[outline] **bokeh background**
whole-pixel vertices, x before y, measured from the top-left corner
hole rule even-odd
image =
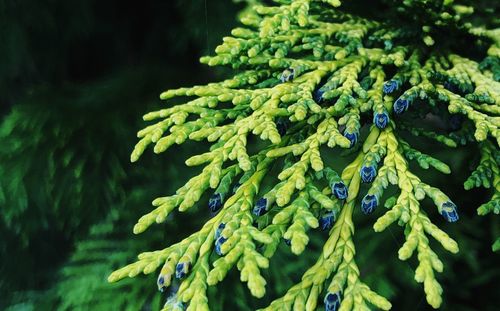
[[[197,171],[185,167],[184,160],[200,146],[175,147],[166,154],[155,156],[149,151],[135,165],[129,164],[129,154],[136,141],[135,133],[144,126],[141,115],[162,106],[157,94],[168,88],[204,83],[225,78],[231,71],[200,66],[199,56],[211,53],[221,39],[237,24],[236,17],[245,4],[227,0],[109,1],[87,0],[0,0],[0,310],[158,310],[170,294],[156,292],[155,274],[108,285],[106,278],[111,271],[133,260],[139,252],[162,248],[194,232],[210,216],[202,201],[197,211],[185,214],[176,213],[163,225],[158,225],[136,237],[130,231],[136,220],[149,209],[152,198],[172,193]],[[445,263],[445,272],[438,276],[444,288],[443,310],[500,310],[500,256],[491,251],[492,238],[500,234],[499,223],[492,217],[477,217],[475,210],[489,196],[486,190],[464,191],[462,183],[478,158],[473,147],[450,150],[425,140],[416,142],[450,165],[454,172],[452,177],[417,169],[424,179],[446,190],[460,208],[460,222],[447,225],[434,211],[430,216],[460,243],[461,253],[452,256],[433,244]],[[371,287],[391,299],[395,310],[429,310],[421,286],[413,281],[414,258],[408,262],[399,262],[396,251],[403,243],[401,228],[393,227],[383,234],[375,234],[371,228],[374,219],[357,216],[355,237],[362,276]],[[284,244],[265,273],[268,280],[268,292],[262,300],[252,298],[234,270],[222,284],[209,290],[212,310],[256,310],[284,293],[314,261],[326,238],[327,232],[313,232],[308,250],[300,257],[292,255]]]

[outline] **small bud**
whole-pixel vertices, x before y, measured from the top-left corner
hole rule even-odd
[[[265,198],[260,198],[256,203],[256,204],[253,210],[253,214],[257,215],[255,216],[260,216],[267,212],[268,208],[268,200]]]
[[[386,81],[383,85],[383,93],[385,94],[389,94],[395,91],[399,88],[399,82],[396,80],[392,79],[388,81]]]
[[[157,284],[159,291],[163,292],[166,288],[167,287],[165,283],[166,283],[165,280],[165,276],[162,274],[160,274],[157,280]]]
[[[387,125],[389,121],[389,117],[387,113],[385,111],[382,113],[375,113],[373,119],[373,123],[380,129],[384,129]]]
[[[346,186],[343,182],[337,182],[333,184],[332,183],[331,190],[335,197],[341,200],[343,200],[347,198],[348,194],[348,190]]]
[[[185,306],[183,302],[178,300],[177,294],[172,294],[167,300],[164,306],[164,310],[173,310],[171,311],[185,310]]]
[[[211,212],[214,213],[218,212],[222,206],[222,201],[223,199],[221,194],[219,193],[214,193],[210,199],[209,200],[208,205]]]
[[[336,311],[340,308],[341,300],[340,296],[340,292],[330,293],[330,292],[325,296],[324,301],[325,307],[325,311]]]
[[[373,181],[377,173],[376,168],[373,166],[362,166],[360,173],[361,178],[364,183],[369,183]]]
[[[295,70],[292,68],[287,68],[289,69],[285,69],[280,76],[279,80],[283,83],[293,80],[295,75]]]
[[[374,195],[367,194],[363,199],[361,204],[362,212],[367,215],[372,213],[374,211],[378,204],[378,200],[376,196]]]
[[[324,90],[321,89],[323,88],[317,88],[313,93],[313,98],[316,103],[319,104],[323,101],[323,98]]]
[[[288,119],[286,118],[278,118],[276,121],[276,127],[278,132],[280,136],[284,136],[290,125],[290,123]]]
[[[456,222],[459,218],[456,205],[454,203],[450,201],[445,201],[441,206],[441,215],[449,222]]]
[[[331,229],[336,219],[336,214],[332,211],[326,213],[320,218],[319,223],[322,230],[327,230]]]
[[[222,256],[221,246],[228,240],[222,236],[221,236],[216,240],[215,245],[215,249],[216,253],[220,256]]]
[[[217,228],[215,233],[214,240],[216,240],[221,236],[223,229],[224,231],[225,225],[225,224],[221,222]]]
[[[353,147],[356,143],[358,139],[358,134],[357,132],[353,133],[351,133],[346,130],[344,132],[344,137],[346,137],[350,142],[350,147]]]
[[[404,112],[408,109],[409,105],[409,101],[407,99],[403,99],[400,97],[395,101],[393,105],[393,109],[396,114],[400,114]]]
[[[176,266],[176,271],[175,271],[177,280],[178,279],[180,279],[186,276],[189,271],[190,263],[188,262],[181,262],[183,263],[178,263]]]

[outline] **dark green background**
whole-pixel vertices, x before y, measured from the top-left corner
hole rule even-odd
[[[106,277],[112,270],[132,261],[139,252],[165,247],[195,231],[209,216],[202,203],[196,212],[185,214],[176,213],[162,226],[156,226],[139,236],[133,236],[131,229],[136,220],[150,208],[150,201],[158,196],[171,194],[197,171],[185,167],[183,163],[187,156],[205,148],[197,143],[175,148],[164,154],[155,157],[149,149],[137,164],[129,164],[129,154],[136,141],[135,132],[144,126],[141,115],[162,105],[157,94],[168,88],[221,80],[230,70],[208,68],[197,63],[199,57],[212,51],[236,23],[236,14],[244,5],[222,0],[158,1],[102,1],[92,0],[58,1],[0,0],[0,309],[19,310],[157,310],[169,294],[161,295],[156,291],[155,276],[141,276],[112,285],[106,284]],[[444,286],[444,310],[497,310],[499,304],[497,280],[500,276],[497,254],[491,252],[492,239],[499,232],[498,223],[491,217],[478,218],[474,210],[487,199],[488,192],[480,190],[464,192],[462,184],[477,158],[474,148],[469,147],[451,151],[424,140],[416,142],[450,165],[454,171],[453,178],[422,170],[422,178],[446,190],[460,208],[461,221],[455,224],[447,224],[435,213],[432,218],[460,243],[461,253],[451,256],[433,242],[433,246],[445,262],[445,272],[437,277]],[[391,299],[395,310],[429,310],[421,286],[412,280],[416,259],[402,263],[397,260],[397,250],[403,241],[401,229],[395,226],[383,234],[375,234],[371,228],[376,215],[370,218],[355,214],[357,229],[355,238],[362,277],[374,288]],[[284,246],[265,272],[268,279],[268,293],[262,301],[251,298],[236,272],[230,273],[226,281],[208,292],[214,310],[252,310],[283,294],[313,261],[327,235],[318,231],[313,236],[308,251],[296,258]]]

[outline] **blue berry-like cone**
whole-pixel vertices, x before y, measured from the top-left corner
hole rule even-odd
[[[209,200],[208,204],[209,208],[212,213],[217,213],[215,212],[219,211],[222,206],[222,195],[219,193],[214,193],[210,199]]]
[[[217,229],[216,228],[215,237],[214,239],[217,240],[221,235],[221,234],[225,227],[225,224],[224,223],[220,223]]]
[[[374,211],[378,204],[378,200],[376,196],[374,195],[366,195],[363,199],[361,204],[362,212],[367,215],[372,213]]]
[[[289,246],[291,246],[291,240],[289,239],[284,239],[285,244]]]
[[[178,263],[176,266],[175,272],[176,274],[176,278],[180,279],[186,276],[189,271],[190,262],[183,262],[182,263]]]
[[[325,213],[319,220],[319,223],[322,230],[328,230],[332,228],[335,221],[335,213],[333,212],[327,212],[329,213]]]
[[[290,124],[289,123],[288,119],[284,118],[278,118],[276,122],[276,127],[278,132],[280,136],[284,136],[286,133]]]
[[[220,256],[222,256],[221,246],[228,240],[222,236],[221,236],[216,240],[215,245],[215,249],[216,253]]]
[[[363,166],[360,171],[360,174],[361,178],[364,183],[368,183],[372,182],[375,178],[376,174],[377,174],[376,169],[374,166]]]
[[[344,133],[344,137],[346,137],[350,142],[350,147],[353,147],[356,143],[358,139],[358,134],[357,132],[353,133],[351,133],[346,130]]]
[[[341,302],[340,293],[338,292],[332,293],[328,292],[324,299],[325,309],[325,311],[337,311],[340,307]]]
[[[396,114],[400,114],[404,112],[408,109],[409,105],[409,101],[406,99],[399,98],[394,102],[393,107],[393,109]]]
[[[441,215],[449,222],[456,222],[459,218],[456,205],[452,202],[450,201],[446,201],[448,202],[444,202],[441,206]]]
[[[289,69],[285,69],[280,76],[280,81],[283,83],[293,80],[295,74],[295,70],[292,68],[287,68]]]
[[[387,113],[385,112],[381,113],[375,113],[374,115],[373,122],[379,129],[383,129],[387,126],[389,121],[389,117]]]
[[[166,288],[165,283],[165,279],[164,275],[160,274],[157,280],[157,284],[159,291],[163,292],[165,289]]]
[[[256,203],[256,204],[253,210],[253,214],[257,215],[255,216],[260,216],[267,212],[267,204],[268,200],[265,198],[260,198]]]
[[[335,182],[331,187],[332,192],[337,199],[343,200],[347,198],[348,194],[348,190],[346,186],[343,182]]]
[[[395,91],[399,88],[399,85],[397,81],[392,79],[388,81],[386,81],[383,85],[383,93],[385,94],[389,94]]]
[[[318,104],[319,104],[323,101],[323,97],[324,91],[322,88],[317,88],[313,93],[313,100]]]

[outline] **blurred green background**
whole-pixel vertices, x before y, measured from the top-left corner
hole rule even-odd
[[[136,220],[149,209],[152,198],[173,193],[196,171],[185,167],[184,160],[205,147],[194,144],[175,148],[158,157],[147,151],[138,164],[129,164],[129,154],[136,141],[135,133],[143,127],[142,114],[162,106],[157,95],[165,89],[223,79],[231,71],[200,66],[198,62],[200,56],[211,52],[236,23],[236,15],[245,5],[228,0],[110,1],[84,0],[0,0],[0,310],[158,310],[170,293],[157,293],[154,275],[142,276],[110,285],[105,280],[111,271],[133,260],[139,252],[162,248],[197,230],[209,215],[202,202],[198,211],[188,214],[175,213],[164,225],[158,225],[136,237],[130,231]],[[464,192],[462,184],[469,170],[479,160],[472,147],[451,150],[423,139],[417,142],[426,150],[436,150],[435,156],[450,164],[454,173],[452,178],[429,171],[420,171],[425,180],[443,188],[460,207],[461,218],[458,224],[445,224],[435,213],[431,216],[461,245],[460,255],[450,255],[433,244],[445,263],[445,272],[438,276],[444,287],[444,310],[497,310],[500,306],[498,280],[500,275],[498,254],[491,253],[493,237],[499,235],[500,228],[493,217],[477,217],[475,210],[487,198],[488,192],[483,190]],[[397,250],[403,241],[401,229],[395,226],[383,234],[375,234],[371,228],[373,219],[356,216],[357,229],[355,237],[361,274],[370,286],[391,299],[395,310],[429,310],[421,286],[412,281],[415,258],[407,263],[398,261]],[[251,297],[235,271],[216,288],[208,290],[213,310],[255,310],[284,293],[314,261],[326,237],[326,232],[314,232],[307,252],[299,257],[292,255],[284,245],[265,273],[268,279],[268,294],[260,301]]]

